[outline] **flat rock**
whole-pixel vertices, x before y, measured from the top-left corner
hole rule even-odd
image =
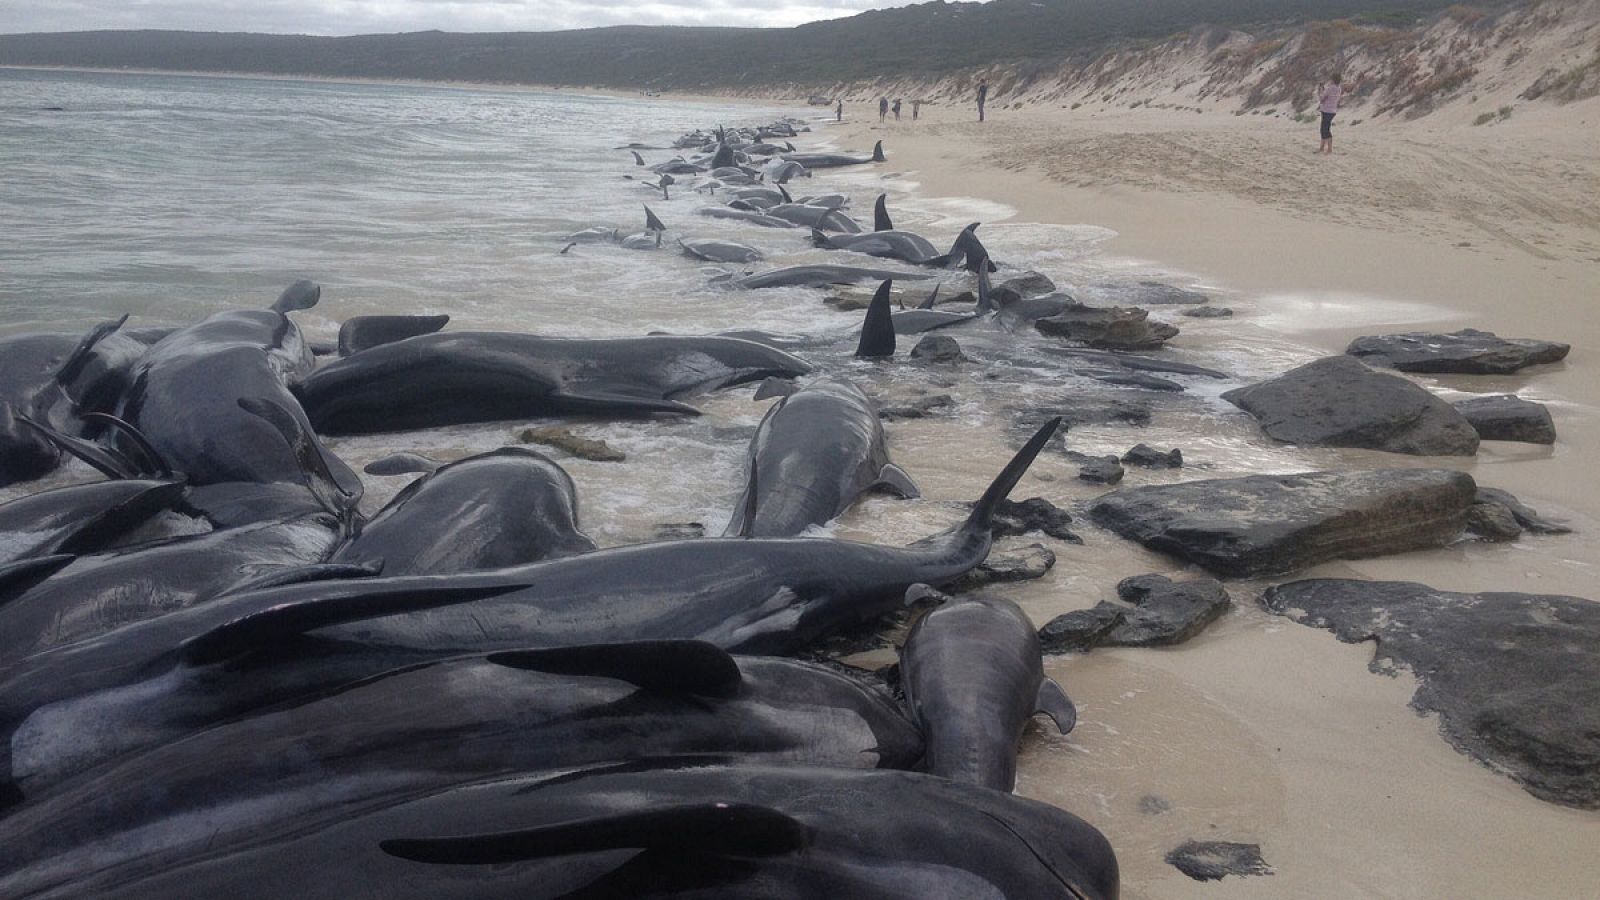
[[[1229,875],[1242,876],[1261,876],[1274,874],[1273,869],[1262,858],[1259,845],[1233,842],[1190,840],[1166,854],[1165,860],[1184,874],[1198,881],[1215,881]]]
[[[1234,315],[1234,311],[1229,307],[1200,306],[1184,310],[1180,314],[1187,317],[1211,319],[1230,318]]]
[[[1149,425],[1153,411],[1151,402],[1143,399],[1125,399],[1114,397],[1078,397],[1062,398],[1062,405],[1045,404],[1019,410],[1018,425],[1030,433],[1051,417],[1060,416],[1068,429],[1092,425],[1112,424]]]
[[[1469,398],[1452,404],[1478,433],[1481,439],[1510,441],[1549,445],[1555,443],[1556,435],[1550,411],[1544,405],[1509,394]]]
[[[1031,270],[1006,278],[993,286],[996,291],[1008,291],[1020,298],[1024,298],[1048,294],[1056,290],[1056,285],[1049,277],[1037,271]]]
[[[1109,485],[1119,483],[1126,473],[1116,456],[1105,456],[1087,459],[1080,464],[1077,478],[1086,482]]]
[[[1451,333],[1415,332],[1356,338],[1345,351],[1374,365],[1412,372],[1470,374],[1511,374],[1529,366],[1562,361],[1568,354],[1571,345],[1541,340],[1501,338],[1491,332],[1467,328]]]
[[[1501,489],[1479,486],[1475,500],[1479,503],[1496,503],[1510,510],[1519,525],[1528,532],[1545,535],[1558,535],[1571,533],[1572,529],[1565,524],[1544,518],[1513,495]]]
[[[625,454],[602,441],[580,437],[568,429],[560,426],[527,427],[519,433],[519,440],[524,443],[535,443],[563,450],[580,459],[604,462],[620,462],[626,459]]]
[[[1508,542],[1517,540],[1522,535],[1523,529],[1510,509],[1497,502],[1477,501],[1469,510],[1466,527],[1468,532],[1491,542]]]
[[[695,539],[704,537],[707,529],[703,523],[695,522],[685,523],[660,523],[653,526],[652,531],[653,539],[661,541]]]
[[[912,358],[938,363],[952,363],[964,361],[968,358],[963,353],[958,342],[952,337],[940,335],[927,335],[920,339],[910,352]]]
[[[1041,544],[1035,543],[1015,551],[993,553],[982,563],[956,581],[951,587],[952,591],[967,591],[995,583],[1014,582],[1041,578],[1052,569],[1056,561],[1055,553]]]
[[[1046,649],[1054,651],[1085,651],[1098,646],[1138,647],[1175,645],[1186,641],[1198,634],[1230,608],[1231,600],[1220,582],[1207,578],[1185,582],[1175,582],[1164,576],[1152,574],[1125,578],[1116,588],[1122,603],[1103,601],[1091,610],[1078,610],[1056,617],[1040,629],[1040,639]]]
[[[1180,468],[1184,465],[1181,449],[1175,448],[1168,451],[1161,451],[1143,443],[1139,443],[1127,451],[1121,458],[1122,462],[1132,465],[1150,468]]]
[[[1103,602],[1092,608],[1077,610],[1055,617],[1038,631],[1042,650],[1049,653],[1084,652],[1102,644],[1111,631],[1121,624],[1126,611],[1118,605]]]
[[[900,405],[880,407],[879,412],[880,418],[892,420],[897,419],[917,419],[926,418],[942,410],[948,409],[955,404],[950,394],[937,394],[918,397]]]
[[[993,532],[996,537],[1021,535],[1037,531],[1050,537],[1076,544],[1082,544],[1082,539],[1069,528],[1073,521],[1071,515],[1043,498],[1035,497],[1020,501],[1002,500],[997,507],[993,519]]]
[[[1033,324],[1041,333],[1083,343],[1091,347],[1116,350],[1145,350],[1158,348],[1180,332],[1176,326],[1148,319],[1148,310],[1132,307],[1092,307],[1080,305],[1066,309],[1055,315],[1038,319]]]
[[[1186,391],[1184,386],[1172,380],[1142,372],[1127,370],[1117,370],[1093,369],[1082,371],[1078,373],[1102,383],[1118,386],[1129,387],[1152,391],[1176,393]]]
[[[1122,489],[1096,499],[1089,513],[1099,525],[1149,548],[1194,562],[1219,575],[1238,577],[1286,573],[1332,559],[1370,557],[1441,545],[1461,535],[1477,491],[1472,476],[1450,470],[1415,469],[1264,475]]]
[[[1474,455],[1480,438],[1467,420],[1447,403],[1402,377],[1375,371],[1350,356],[1323,358],[1263,382],[1223,393],[1221,397],[1256,417],[1267,436],[1296,445],[1363,448],[1418,455]]]
[[[1451,593],[1414,583],[1313,578],[1267,590],[1261,601],[1268,610],[1314,627],[1328,628],[1344,642],[1377,641],[1372,671],[1385,673],[1404,665],[1420,682],[1410,704],[1420,711],[1438,713],[1441,733],[1456,749],[1519,781],[1530,794],[1553,803],[1584,809],[1600,809],[1600,603],[1569,596],[1516,593]]]

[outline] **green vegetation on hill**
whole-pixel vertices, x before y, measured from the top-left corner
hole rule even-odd
[[[473,34],[434,32],[337,37],[160,31],[110,31],[0,36],[0,65],[67,66],[300,75],[672,89],[735,89],[794,83],[816,85],[886,76],[930,75],[989,64],[1058,59],[1094,51],[1119,42],[1160,39],[1199,25],[1287,24],[1347,17],[1396,25],[1449,5],[1447,0],[994,0],[988,3],[950,3],[939,1],[782,29],[629,26],[559,32]]]

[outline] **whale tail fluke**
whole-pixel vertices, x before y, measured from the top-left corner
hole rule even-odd
[[[876,142],[871,160],[873,162],[886,162],[886,157],[883,150],[883,145],[881,140]]]
[[[877,290],[869,306],[864,320],[859,344],[855,356],[863,358],[881,358],[894,356],[896,344],[890,301],[893,280],[885,280]]]
[[[889,231],[895,229],[888,213],[886,203],[886,194],[880,194],[877,198],[874,209],[874,231]]]

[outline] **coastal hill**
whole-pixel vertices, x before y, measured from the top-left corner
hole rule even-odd
[[[1443,0],[999,0],[986,3],[947,3],[943,0],[788,28],[618,27],[557,32],[491,33],[428,32],[341,37],[164,31],[113,31],[0,35],[0,65],[77,67],[545,85],[639,90],[727,92],[791,99],[813,96],[870,99],[885,93],[934,100],[965,97],[980,78],[990,81],[994,103],[1073,103],[1201,102],[1248,109],[1278,106],[1301,112],[1319,75],[1336,66],[1362,72],[1361,98],[1375,103],[1374,113],[1422,114],[1507,65],[1540,66],[1520,88],[1553,99],[1580,99],[1600,91],[1600,54],[1592,26],[1600,0],[1542,0],[1486,9],[1447,5]]]

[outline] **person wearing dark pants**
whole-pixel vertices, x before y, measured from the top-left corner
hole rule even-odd
[[[1343,91],[1341,73],[1334,73],[1327,82],[1322,85],[1319,91],[1319,110],[1321,114],[1321,123],[1320,132],[1321,142],[1318,153],[1329,154],[1333,153],[1331,126],[1341,100]]]
[[[986,82],[981,82],[978,88],[977,95],[978,121],[983,122],[985,119],[985,107],[988,91],[988,86]]]
[[[889,108],[889,100],[885,97],[880,97],[879,108],[880,123],[883,123],[886,119]]]

